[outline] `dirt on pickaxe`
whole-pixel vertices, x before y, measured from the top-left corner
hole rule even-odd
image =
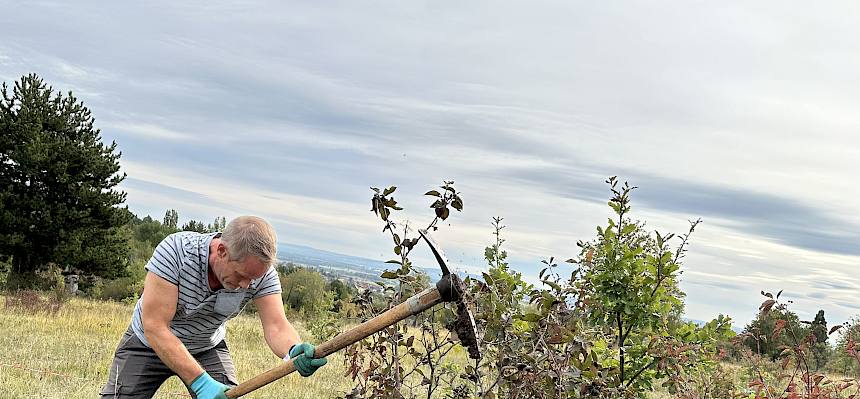
[[[315,347],[314,358],[325,357],[405,319],[418,314],[442,302],[453,302],[457,307],[457,317],[452,326],[462,345],[466,347],[471,358],[476,359],[480,358],[474,319],[464,300],[464,285],[457,275],[450,272],[447,266],[447,260],[441,250],[427,231],[419,230],[419,233],[428,245],[442,270],[442,276],[434,288],[429,288],[411,297],[402,303],[375,317]],[[254,377],[227,391],[226,396],[231,399],[237,398],[262,387],[295,371],[295,366],[291,360]]]

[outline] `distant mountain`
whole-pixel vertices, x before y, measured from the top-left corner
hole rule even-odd
[[[341,254],[305,246],[290,244],[278,244],[278,256],[280,260],[303,264],[311,266],[323,266],[346,269],[365,272],[374,271],[382,272],[386,269],[390,269],[392,265],[382,261]]]

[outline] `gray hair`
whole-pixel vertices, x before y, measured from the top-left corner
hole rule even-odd
[[[270,265],[276,262],[277,248],[277,237],[273,227],[265,220],[259,217],[253,216],[241,216],[232,220],[224,229],[220,238],[227,248],[231,261],[240,261],[250,254],[258,258],[265,264]]]

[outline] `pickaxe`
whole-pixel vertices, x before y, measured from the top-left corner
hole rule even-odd
[[[427,231],[419,229],[419,234],[428,244],[442,271],[442,276],[434,288],[429,288],[411,297],[404,302],[373,318],[315,347],[314,358],[325,357],[405,319],[418,314],[442,302],[455,302],[457,307],[457,318],[454,323],[454,330],[462,345],[466,347],[471,358],[478,359],[480,355],[477,343],[474,319],[463,300],[464,285],[456,274],[450,273],[445,256]],[[226,396],[231,399],[237,398],[266,385],[297,370],[291,360],[254,377],[227,391]]]

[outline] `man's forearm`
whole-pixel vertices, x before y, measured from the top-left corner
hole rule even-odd
[[[280,328],[272,328],[263,332],[268,345],[274,354],[282,358],[288,356],[291,347],[296,344],[301,343],[299,334],[288,322],[283,325],[277,326]]]
[[[183,380],[186,384],[190,384],[195,378],[204,372],[202,368],[178,338],[167,329],[161,329],[150,332],[148,329],[145,334],[149,343],[160,359]]]

